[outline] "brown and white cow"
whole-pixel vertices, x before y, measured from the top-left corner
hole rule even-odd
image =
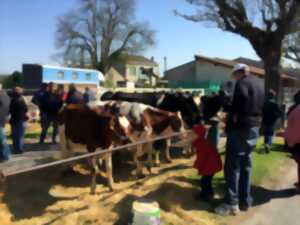
[[[126,136],[131,142],[135,142],[152,139],[158,136],[168,135],[173,133],[178,132],[183,130],[183,124],[181,119],[176,113],[172,113],[157,109],[150,106],[138,103],[122,102],[110,102],[105,105],[106,109],[112,114],[117,116],[119,124]],[[159,157],[160,151],[159,146],[163,147],[165,151],[166,157],[169,162],[171,161],[170,152],[170,140],[165,141],[160,141],[152,143],[148,143],[143,145],[138,145],[134,151],[134,161],[137,166],[137,172],[138,176],[142,174],[142,166],[138,158],[147,153],[148,157],[147,167],[151,173],[153,146],[154,146],[155,152],[155,160],[156,164],[159,164]]]
[[[115,117],[107,114],[100,108],[91,109],[90,107],[83,105],[68,105],[59,113],[59,124],[60,142],[63,149],[63,154],[65,158],[71,156],[76,152],[94,152],[97,150],[112,148],[113,143],[121,143],[120,135],[118,133]],[[103,159],[104,159],[109,187],[112,191],[113,187],[112,162],[112,156],[110,152],[101,156],[90,159],[89,162],[92,167],[91,195],[95,193],[96,185],[96,176],[99,168],[97,164]]]

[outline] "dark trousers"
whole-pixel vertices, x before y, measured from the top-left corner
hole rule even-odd
[[[213,194],[213,189],[212,185],[213,175],[209,176],[202,176],[202,177],[200,181],[201,189],[201,193],[207,196],[212,196]]]
[[[43,116],[41,116],[41,124],[42,130],[40,138],[40,142],[42,143],[44,142],[47,135],[48,130],[51,125],[52,125],[53,129],[52,138],[52,142],[56,142],[56,138],[58,133],[58,125],[57,116],[47,115],[48,114],[43,114]]]
[[[252,205],[251,188],[251,182],[252,160],[252,150],[255,148],[259,134],[259,127],[254,127],[252,128],[246,128],[233,131],[229,132],[227,135],[226,153],[225,168],[224,168],[226,187],[226,191],[225,195],[226,203],[233,205],[241,204],[249,207]]]
[[[299,186],[300,184],[300,155],[294,155],[294,158],[297,164],[298,177],[298,181],[297,182]]]
[[[211,124],[211,126],[209,130],[208,131],[207,139],[211,141],[218,150],[219,141],[220,137],[219,126],[219,122],[217,121],[213,121],[209,123]]]
[[[26,126],[26,123],[22,121],[18,122],[15,122],[11,123],[12,138],[13,142],[13,150],[12,152],[16,154],[20,154],[24,152],[24,138]]]
[[[273,143],[273,138],[275,131],[275,125],[264,125],[263,129],[264,133],[264,143],[267,145],[271,146]]]
[[[290,150],[292,154],[294,159],[297,164],[298,179],[297,183],[300,184],[300,144],[296,144],[294,147],[290,148]]]

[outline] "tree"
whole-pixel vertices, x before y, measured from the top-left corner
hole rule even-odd
[[[14,87],[15,86],[22,86],[23,82],[23,80],[22,73],[21,73],[17,71],[16,71],[12,73],[12,75],[5,77],[2,82],[3,88],[8,89],[10,89]]]
[[[300,0],[184,0],[192,5],[196,6],[198,9],[194,15],[188,15],[177,12],[176,13],[186,19],[196,22],[210,22],[222,30],[237,34],[247,39],[264,63],[265,75],[265,85],[266,91],[272,89],[279,93],[280,89],[280,63],[282,55],[283,44],[285,39],[288,35],[292,34],[299,30],[300,26],[300,21],[297,16],[300,9]]]
[[[135,0],[79,0],[79,8],[68,12],[58,19],[56,35],[56,44],[58,49],[62,49],[62,56],[65,63],[74,64],[88,65],[93,68],[99,70],[105,74],[116,60],[124,53],[137,53],[145,50],[146,48],[155,44],[154,37],[156,33],[152,30],[147,22],[137,22],[135,18],[136,4]]]

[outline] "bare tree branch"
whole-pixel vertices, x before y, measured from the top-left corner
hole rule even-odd
[[[109,69],[115,60],[122,54],[128,52],[138,52],[147,48],[155,44],[154,37],[155,33],[147,23],[143,23],[143,27],[135,18],[135,0],[79,0],[79,8],[71,11],[58,19],[56,35],[57,48],[62,50],[62,56],[66,61],[70,58],[74,61],[83,61],[79,59],[83,50],[89,56],[87,60],[89,65],[94,68],[99,69],[105,74]]]

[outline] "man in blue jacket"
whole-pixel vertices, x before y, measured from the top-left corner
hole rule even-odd
[[[251,158],[252,152],[256,145],[259,134],[259,129],[261,122],[261,117],[264,100],[264,91],[263,84],[259,78],[250,75],[250,68],[244,64],[237,64],[233,70],[233,77],[236,81],[236,84],[233,98],[231,106],[229,107],[228,118],[226,128],[227,137],[225,166],[224,170],[226,186],[225,197],[225,202],[214,211],[221,215],[235,215],[239,213],[239,210],[247,211],[252,204],[251,191],[251,178],[252,162]]]

